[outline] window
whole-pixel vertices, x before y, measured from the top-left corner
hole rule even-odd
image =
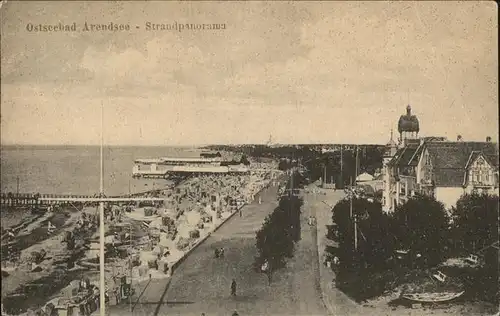
[[[470,181],[475,185],[489,185],[491,181],[490,174],[490,170],[487,164],[481,159],[479,159],[476,165],[473,169],[469,171]]]
[[[430,155],[427,153],[425,157],[425,163],[426,165],[430,165],[431,163]]]

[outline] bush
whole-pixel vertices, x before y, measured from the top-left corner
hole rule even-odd
[[[476,278],[476,288],[479,289],[480,295],[491,302],[498,304],[499,298],[499,284],[498,280],[499,274],[498,263],[499,253],[498,249],[491,246],[499,240],[498,229],[499,221],[498,223],[499,201],[498,196],[474,193],[464,195],[458,200],[452,214],[453,218],[453,236],[455,240],[454,246],[458,252],[467,253],[484,253],[485,266],[481,273]]]
[[[460,241],[459,250],[464,250],[467,252],[472,252],[477,251],[499,240],[498,229],[498,206],[499,201],[498,196],[494,196],[490,195],[473,193],[464,195],[457,201],[456,206],[452,211],[453,225],[453,229],[456,240]]]
[[[397,243],[399,247],[413,251],[421,254],[424,260],[431,265],[439,263],[442,259],[449,232],[449,219],[443,204],[432,197],[424,196],[419,196],[410,199],[404,204],[397,207],[394,214],[393,221],[393,230],[394,234],[397,238]]]

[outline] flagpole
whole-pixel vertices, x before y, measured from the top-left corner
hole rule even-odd
[[[358,147],[356,144],[355,164],[355,175],[354,180],[355,180],[354,184],[357,185],[358,168]]]
[[[100,208],[100,270],[100,315],[105,316],[105,266],[104,261],[105,263],[105,240],[104,217],[104,203],[102,200],[99,204]],[[102,101],[101,103],[101,130],[100,153],[100,197],[103,198],[104,196],[103,165],[103,115],[104,109]]]
[[[341,143],[340,152],[340,167],[341,169],[340,174],[341,184],[341,188],[344,188],[343,173],[343,147]]]

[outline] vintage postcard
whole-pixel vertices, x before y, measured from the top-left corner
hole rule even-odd
[[[267,316],[444,315],[499,316],[499,241],[498,8],[496,2],[463,1],[5,1],[1,1],[1,315],[46,316],[110,315]]]

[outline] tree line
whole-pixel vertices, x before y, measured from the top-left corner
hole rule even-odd
[[[317,145],[292,145],[276,147],[271,147],[264,145],[249,145],[245,146],[211,146],[210,149],[215,150],[226,150],[243,153],[250,157],[264,157],[276,159],[281,159],[280,170],[286,170],[295,165],[292,161],[295,160],[299,162],[308,169],[308,175],[313,182],[321,178],[325,178],[325,170],[326,172],[326,180],[330,183],[332,179],[337,185],[340,188],[351,183],[351,179],[355,179],[357,168],[358,174],[368,172],[372,175],[382,168],[382,162],[385,146],[375,145],[363,145],[359,146],[356,168],[356,152],[352,150],[348,150],[332,152],[322,153]]]
[[[267,274],[269,282],[271,282],[273,273],[278,270],[286,266],[287,260],[293,257],[295,247],[295,243],[299,241],[301,236],[300,217],[303,200],[300,196],[294,193],[294,189],[303,188],[305,183],[305,179],[298,171],[292,171],[291,178],[284,187],[284,191],[279,199],[279,204],[270,215],[266,217],[262,226],[256,233],[256,245],[258,253],[254,263],[256,270]]]
[[[383,213],[379,202],[370,202],[365,199],[352,197],[352,218],[350,200],[346,198],[335,205],[332,210],[332,218],[336,226],[335,232],[330,232],[327,237],[338,242],[339,246],[333,255],[339,257],[339,273],[361,269],[375,271],[387,270],[395,265],[405,265],[411,268],[426,268],[435,266],[448,257],[472,254],[483,254],[485,259],[484,272],[478,282],[483,283],[485,295],[498,295],[498,250],[490,246],[499,240],[498,227],[498,196],[474,193],[463,195],[448,213],[442,203],[429,196],[416,196],[396,208],[393,214]],[[357,226],[357,250],[355,244],[354,218]]]

